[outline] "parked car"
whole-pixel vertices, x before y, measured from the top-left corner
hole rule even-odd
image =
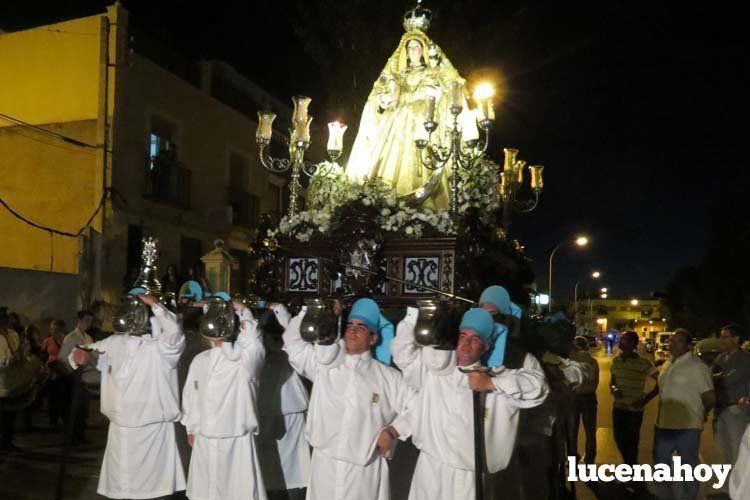
[[[659,361],[664,362],[670,356],[669,348],[668,344],[663,344],[658,347],[654,353],[654,357],[655,361]]]

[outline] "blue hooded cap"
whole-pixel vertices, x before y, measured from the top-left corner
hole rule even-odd
[[[357,319],[361,320],[370,331],[380,335],[380,339],[375,348],[374,357],[384,363],[390,365],[391,361],[391,353],[390,344],[394,337],[395,331],[393,325],[382,315],[378,306],[374,300],[367,298],[363,298],[358,300],[354,303],[348,316],[348,320]]]
[[[199,283],[193,280],[189,280],[182,285],[179,294],[180,298],[187,298],[191,299],[195,301],[199,301],[204,298],[204,294],[202,289]]]
[[[511,315],[511,301],[508,292],[503,286],[494,285],[485,289],[482,293],[479,300],[480,305],[485,304],[493,306],[500,313],[506,315]]]
[[[479,308],[471,308],[463,316],[458,330],[469,329],[477,334],[485,345],[493,345],[495,338],[495,324],[490,313],[483,309]]]
[[[147,290],[141,287],[136,287],[129,290],[128,295],[135,295],[146,294]]]
[[[231,302],[231,298],[226,292],[220,291],[216,291],[218,292],[208,293],[207,292],[206,297],[217,297],[227,302]]]
[[[348,316],[348,320],[357,319],[361,320],[370,331],[375,333],[379,333],[379,325],[381,313],[377,304],[374,300],[367,298],[363,298],[358,300],[354,303]]]

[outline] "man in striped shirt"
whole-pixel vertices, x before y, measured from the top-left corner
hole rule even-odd
[[[644,388],[647,377],[657,378],[658,372],[651,361],[638,355],[636,349],[639,340],[636,331],[626,331],[621,336],[619,344],[621,353],[612,360],[610,388],[615,399],[613,406],[613,427],[614,437],[625,464],[638,464],[638,446],[643,415],[643,408],[648,400],[644,396]]]

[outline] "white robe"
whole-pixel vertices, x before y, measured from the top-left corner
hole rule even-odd
[[[456,364],[455,351],[438,350],[430,347],[419,348],[414,341],[415,312],[410,308],[406,318],[399,324],[392,348],[394,363],[403,370],[405,381],[418,391],[418,400],[412,420],[413,442],[420,452],[409,495],[409,500],[443,500],[471,499],[475,497],[474,473],[475,469],[474,454],[473,394],[468,384],[468,375],[459,371]],[[548,386],[541,366],[533,356],[527,355],[521,369],[497,369],[493,380],[496,391],[486,394],[484,428],[486,465],[491,474],[502,470],[507,466],[514,448],[520,409],[539,406],[547,396]]]
[[[257,389],[266,351],[249,309],[241,312],[242,329],[235,343],[227,342],[200,353],[192,361],[183,391],[183,422],[189,434],[195,435],[188,476],[187,496],[193,500],[267,499],[254,440],[258,430]]]
[[[258,449],[265,486],[270,491],[278,491],[302,488],[306,487],[310,472],[310,447],[304,435],[305,415],[308,407],[309,395],[299,376],[291,367],[285,352],[269,350],[261,376],[261,382],[259,390],[260,432],[258,439]]]
[[[370,351],[357,355],[346,355],[343,340],[328,346],[315,345],[304,342],[300,336],[299,329],[302,315],[293,318],[284,334],[285,349],[289,356],[289,362],[296,371],[313,382],[306,431],[307,438],[314,449],[307,495],[308,500],[378,499],[386,500],[390,498],[387,461],[380,455],[376,447],[377,440],[382,430],[391,425],[399,432],[401,439],[406,439],[411,433],[408,421],[409,407],[416,394],[403,382],[399,371],[372,358]]]
[[[175,439],[174,423],[180,420],[179,392],[176,366],[185,346],[185,340],[174,314],[159,304],[153,306],[152,334],[142,336],[114,335],[89,346],[100,352],[96,368],[101,372],[101,412],[110,419],[107,442],[97,492],[109,498],[145,499],[169,495],[185,489],[185,478]]]

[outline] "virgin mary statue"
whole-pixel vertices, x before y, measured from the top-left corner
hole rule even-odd
[[[392,185],[400,197],[409,197],[423,202],[423,206],[436,210],[448,209],[449,203],[448,175],[442,169],[432,170],[425,168],[420,161],[420,151],[414,143],[417,138],[427,139],[423,124],[429,95],[436,97],[434,117],[438,127],[434,134],[443,139],[446,135],[445,124],[450,121],[448,88],[452,81],[464,81],[439,47],[421,29],[407,29],[397,48],[390,58],[376,81],[364,107],[359,128],[346,168],[348,178],[361,182],[371,179],[380,179]]]

